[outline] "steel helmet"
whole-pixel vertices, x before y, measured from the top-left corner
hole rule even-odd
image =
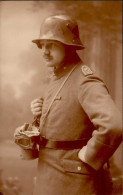
[[[80,39],[79,34],[78,26],[76,22],[70,17],[66,15],[54,15],[56,16],[51,16],[45,19],[41,27],[39,39],[32,40],[32,42],[36,43],[39,48],[41,48],[40,40],[53,40],[58,41],[64,44],[69,46],[73,46],[76,50],[80,50],[85,48],[84,47]]]

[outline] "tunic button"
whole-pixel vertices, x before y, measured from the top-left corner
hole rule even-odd
[[[81,167],[79,166],[77,168],[79,172],[81,169]]]

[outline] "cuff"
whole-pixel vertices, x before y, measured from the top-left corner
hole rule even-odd
[[[78,156],[80,160],[86,163],[85,159],[85,155],[87,148],[87,146],[85,146],[79,151]]]

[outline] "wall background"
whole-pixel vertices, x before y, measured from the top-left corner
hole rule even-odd
[[[48,15],[55,13],[62,13],[66,12],[72,15],[77,19],[79,26],[81,39],[86,48],[84,51],[80,51],[78,52],[83,61],[94,70],[96,70],[106,83],[113,98],[122,113],[122,1],[1,1],[0,4],[0,80],[0,108],[1,112],[0,121],[1,126],[0,129],[0,161],[3,179],[6,180],[7,177],[14,176],[20,177],[22,184],[25,180],[25,177],[30,184],[35,173],[36,161],[24,162],[19,158],[19,150],[13,142],[13,133],[16,127],[20,126],[25,122],[32,122],[33,118],[30,109],[30,102],[35,98],[41,95],[44,91],[46,80],[46,69],[40,55],[40,51],[30,40],[37,38],[38,39],[41,21]],[[116,166],[121,169],[122,163],[122,149],[121,147],[115,152],[114,159]],[[29,186],[23,184],[24,187],[25,195],[31,195]],[[22,174],[22,169],[27,172],[26,177]],[[116,175],[121,172],[117,171]]]

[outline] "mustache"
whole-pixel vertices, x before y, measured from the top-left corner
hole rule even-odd
[[[52,56],[48,54],[44,54],[43,57],[46,58],[52,59]]]

